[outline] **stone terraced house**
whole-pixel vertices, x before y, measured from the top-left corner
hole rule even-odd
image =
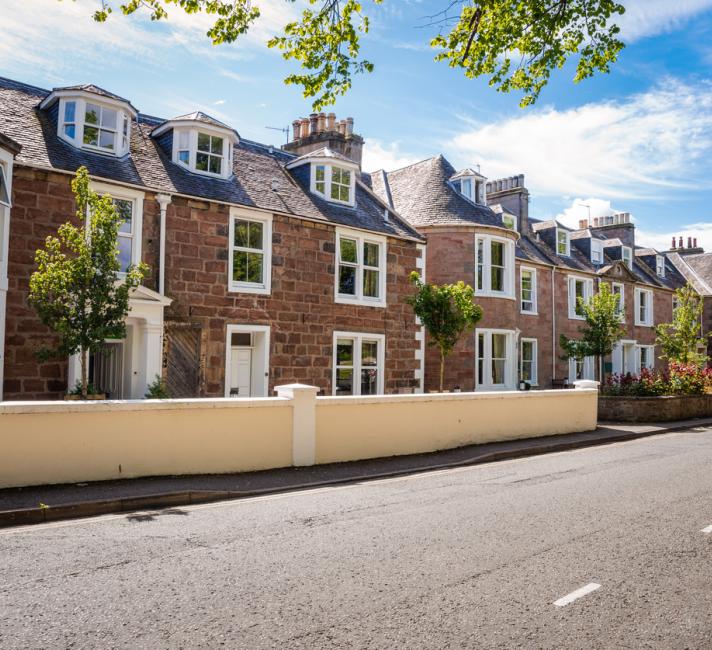
[[[75,212],[70,183],[78,166],[86,166],[98,192],[109,193],[126,219],[119,236],[120,259],[124,265],[143,260],[152,270],[131,298],[126,340],[106,342],[106,351],[91,358],[91,379],[112,398],[140,398],[157,375],[164,375],[172,396],[269,396],[275,385],[299,382],[318,385],[325,394],[363,394],[405,392],[420,389],[422,336],[404,296],[411,291],[408,275],[422,266],[424,238],[358,178],[362,140],[352,133],[352,122],[336,122],[333,115],[309,126],[311,135],[289,152],[245,140],[232,128],[199,112],[166,120],[140,114],[129,101],[92,85],[45,90],[0,78],[0,161],[3,171],[0,195],[2,281],[4,348],[4,400],[60,398],[78,377],[78,359],[39,363],[34,352],[52,339],[26,301],[36,248]]]
[[[572,230],[555,221],[541,221],[528,217],[529,195],[521,175],[490,182],[476,169],[457,170],[441,155],[392,172],[379,171],[370,175],[372,188],[427,238],[426,274],[429,282],[448,283],[462,280],[472,285],[485,314],[475,331],[460,342],[445,366],[447,388],[495,390],[517,389],[524,380],[534,387],[546,388],[570,385],[578,378],[594,379],[594,359],[562,361],[559,335],[576,338],[583,319],[577,307],[577,297],[590,298],[603,281],[620,295],[626,334],[606,364],[608,372],[639,372],[642,367],[661,367],[655,344],[654,324],[672,321],[674,290],[687,282],[679,269],[682,260],[708,259],[692,243],[665,254],[635,245],[635,226],[625,213],[580,222],[578,230]],[[425,363],[426,389],[437,385],[438,356],[433,348],[427,349]],[[707,329],[712,329],[712,317],[708,318]]]
[[[142,114],[127,100],[91,84],[44,90],[0,77],[0,381],[4,399],[57,399],[77,382],[77,358],[39,363],[34,353],[53,338],[27,304],[28,281],[34,267],[34,253],[76,210],[69,185],[78,166],[87,166],[96,191],[111,194],[125,220],[118,239],[122,265],[145,261],[151,272],[131,297],[125,341],[106,341],[106,350],[89,359],[93,383],[113,398],[140,398],[157,375],[163,376],[173,397],[268,396],[276,385],[294,382],[316,384],[325,395],[358,395],[420,391],[437,387],[438,361],[404,299],[413,291],[407,276],[416,269],[433,283],[464,281],[473,285],[485,315],[475,331],[463,339],[446,363],[446,389],[514,390],[528,383],[535,388],[561,387],[594,374],[593,360],[563,362],[558,342],[561,333],[575,338],[582,321],[575,299],[590,297],[604,280],[620,295],[627,334],[607,363],[613,373],[658,366],[653,325],[672,320],[673,291],[689,280],[706,300],[706,326],[712,330],[712,258],[689,242],[662,253],[635,245],[635,228],[627,214],[598,218],[573,231],[554,221],[537,221],[528,215],[529,194],[522,175],[489,182],[477,169],[455,170],[441,155],[392,172],[361,172],[362,138],[353,132],[353,121],[322,114],[293,122],[294,138],[281,149],[246,140],[233,128],[199,112],[166,120]]]

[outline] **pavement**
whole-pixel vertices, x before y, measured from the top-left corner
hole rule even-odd
[[[41,486],[0,490],[0,528],[118,512],[129,512],[141,509],[188,505],[365,480],[369,480],[430,470],[434,470],[572,449],[664,433],[684,427],[712,424],[712,418],[698,420],[640,425],[608,423],[588,432],[470,446],[433,453],[316,466],[305,468],[290,468],[234,474],[187,476],[168,476],[74,484]]]
[[[221,502],[0,529],[0,648],[116,648],[357,649],[410,648],[711,648],[712,640],[712,428],[708,425],[629,441],[517,459]]]

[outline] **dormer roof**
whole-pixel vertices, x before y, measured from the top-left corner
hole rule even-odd
[[[357,163],[342,154],[327,147],[323,147],[302,155],[292,160],[286,166],[288,170],[310,161],[317,159],[326,159],[332,161],[337,161],[353,168],[358,168]]]
[[[479,172],[471,168],[466,168],[455,173],[449,180],[452,182],[462,178],[475,177],[481,180],[486,180],[486,177]]]
[[[40,103],[39,108],[44,110],[56,102],[61,97],[75,94],[79,95],[84,93],[108,100],[114,103],[118,102],[123,104],[127,107],[134,118],[138,115],[138,110],[133,106],[129,100],[93,84],[79,84],[75,85],[54,88]]]
[[[217,130],[232,135],[234,143],[238,142],[240,137],[237,131],[228,125],[201,111],[195,111],[191,113],[175,117],[162,123],[155,128],[151,133],[152,137],[157,137],[171,129],[182,126],[196,126],[202,124]]]

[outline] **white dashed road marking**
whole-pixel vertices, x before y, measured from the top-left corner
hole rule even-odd
[[[712,534],[712,525],[710,525],[701,530],[702,533],[707,534]]]
[[[557,600],[553,604],[559,607],[563,607],[588,594],[600,588],[602,585],[595,583],[590,583]]]

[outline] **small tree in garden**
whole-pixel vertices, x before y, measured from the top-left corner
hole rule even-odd
[[[88,387],[87,353],[99,350],[106,339],[124,337],[130,290],[140,284],[148,267],[142,264],[130,267],[121,281],[119,275],[121,268],[118,256],[117,234],[122,221],[110,196],[101,197],[90,189],[87,169],[80,167],[71,185],[75,195],[77,224],[68,222],[60,226],[56,236],[47,236],[44,248],[37,251],[35,256],[36,270],[30,278],[29,303],[34,307],[43,323],[56,332],[59,338],[56,346],[38,351],[39,358],[64,357],[79,353],[81,366],[81,396],[86,399]]]
[[[579,297],[579,306],[586,322],[579,331],[581,339],[570,339],[562,334],[560,338],[560,344],[564,351],[563,359],[567,360],[573,358],[579,360],[589,356],[596,357],[600,381],[604,380],[603,361],[604,357],[611,354],[616,344],[625,335],[625,329],[622,324],[622,316],[619,310],[619,296],[613,293],[608,283],[602,282],[598,292],[588,303]]]
[[[468,330],[472,330],[482,317],[482,308],[474,302],[474,289],[461,281],[455,284],[436,285],[423,282],[417,272],[412,272],[409,279],[417,288],[417,292],[405,301],[412,306],[415,314],[420,320],[430,338],[429,344],[438,346],[440,354],[440,391],[443,391],[445,360],[463,333]]]
[[[661,349],[661,358],[685,364],[703,365],[707,360],[707,355],[697,351],[702,347],[706,349],[710,334],[702,334],[702,325],[703,301],[693,288],[689,284],[676,291],[678,305],[673,312],[673,322],[656,326],[656,343]]]

